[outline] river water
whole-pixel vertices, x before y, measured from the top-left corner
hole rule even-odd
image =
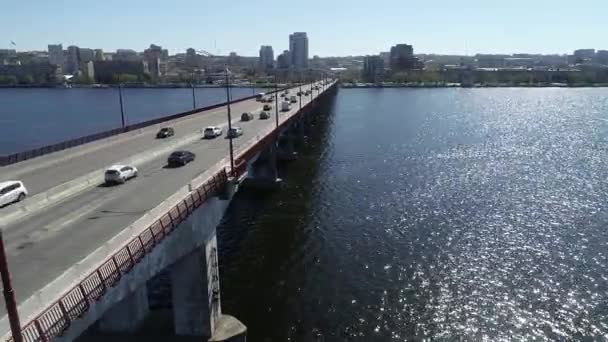
[[[465,340],[505,341],[535,338],[539,340],[579,340],[585,337],[608,338],[608,90],[602,89],[341,89],[324,117],[316,122],[309,145],[300,151],[299,159],[281,169],[286,185],[282,191],[268,194],[239,192],[219,229],[222,311],[235,315],[249,327],[249,341],[346,341]]]
[[[76,89],[0,88],[0,126],[2,130],[0,137],[0,155],[14,153],[120,127],[121,117],[118,89],[114,88],[94,89]],[[188,88],[123,88],[123,100],[126,125],[190,110],[193,109],[192,90]],[[196,104],[198,108],[226,101],[225,88],[195,88]],[[232,88],[233,99],[249,96],[260,89],[242,88]]]

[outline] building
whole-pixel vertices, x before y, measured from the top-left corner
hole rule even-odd
[[[94,61],[103,61],[105,60],[105,56],[103,50],[101,49],[95,49],[94,52],[95,56]]]
[[[116,82],[117,75],[124,74],[136,75],[143,78],[144,73],[144,65],[143,61],[120,61],[107,60],[103,61],[98,61],[94,62],[94,71],[97,82],[102,83],[109,83]]]
[[[65,73],[68,74],[72,74],[76,73],[79,69],[80,61],[79,52],[79,48],[76,46],[69,46],[67,49],[66,54]]]
[[[49,64],[63,67],[64,63],[64,54],[62,44],[58,44],[54,45],[50,44],[48,46],[48,54]]]
[[[94,62],[92,61],[87,61],[89,62],[84,62],[82,65],[82,71],[83,75],[93,82],[95,81],[95,73]]]
[[[308,40],[306,32],[295,32],[289,36],[289,42],[290,64],[294,69],[299,70],[308,68],[308,61],[309,47]]]
[[[585,59],[593,59],[595,56],[595,49],[577,49],[579,50],[575,50],[573,55],[578,58]]]
[[[509,57],[508,55],[481,54],[477,54],[475,57],[476,66],[479,68],[501,68],[505,67],[505,59]]]
[[[199,57],[196,52],[196,50],[192,48],[188,48],[186,51],[185,59],[184,61],[187,66],[191,67],[195,67],[199,65]]]
[[[144,60],[147,64],[148,68],[148,73],[154,78],[158,78],[164,75],[161,71],[166,70],[166,66],[162,66],[163,60],[163,51],[162,47],[157,45],[151,44],[149,48],[144,51]]]
[[[134,61],[132,62],[140,61],[142,60],[141,56],[135,51],[130,49],[117,49],[115,54],[112,59],[112,60],[121,61]]]
[[[384,79],[385,68],[384,65],[384,60],[382,56],[367,56],[364,58],[363,71],[363,77],[367,82],[376,83],[382,82]]]
[[[272,46],[266,46],[262,45],[259,52],[259,64],[261,69],[264,70],[269,70],[274,68],[274,54]]]
[[[95,52],[93,49],[87,48],[79,48],[79,59],[80,63],[86,63],[90,61],[94,61],[95,59]]]
[[[414,55],[413,46],[406,44],[398,44],[390,48],[390,69],[396,71],[403,70],[422,69],[425,65],[417,59]]]
[[[277,58],[277,68],[282,69],[289,69],[291,60],[290,56],[290,52],[288,50],[284,50],[282,54],[280,54]]]
[[[608,65],[608,50],[598,50],[596,53],[596,62],[599,64],[604,65]]]

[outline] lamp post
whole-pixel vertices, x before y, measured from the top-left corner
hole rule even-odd
[[[196,99],[195,95],[194,80],[194,71],[192,74],[191,86],[192,92],[193,110],[197,109],[196,108]]]
[[[23,342],[23,338],[21,333],[21,329],[15,296],[11,283],[10,274],[5,250],[2,230],[0,228],[0,273],[7,312],[9,320],[10,327],[14,342]]]
[[[278,100],[279,96],[278,89],[278,80],[277,75],[278,71],[275,71],[275,118],[276,128],[278,128],[279,122],[279,117]]]
[[[231,173],[234,177],[234,156],[233,143],[233,139],[231,131],[232,127],[231,120],[231,108],[230,104],[231,100],[230,91],[230,84],[228,71],[228,67],[226,64],[225,68],[226,98],[227,105],[228,127],[229,148]]]
[[[302,91],[302,73],[300,70],[300,76],[299,89],[300,97],[299,95],[299,99],[300,111],[302,108],[302,100],[303,96]]]
[[[124,110],[123,99],[121,83],[120,78],[120,74],[118,74],[118,81],[119,99],[121,115],[121,126],[124,131],[125,128],[125,119]]]

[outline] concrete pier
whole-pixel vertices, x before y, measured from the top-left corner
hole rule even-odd
[[[205,246],[194,251],[180,260],[172,266],[170,271],[172,294],[174,327],[176,335],[187,336],[201,336],[208,339],[213,335],[215,322],[221,313],[219,291],[219,275],[217,267],[217,242],[214,236]]]
[[[112,334],[119,333],[131,333],[135,332],[146,317],[149,312],[148,297],[146,286],[144,285],[137,289],[124,299],[107,311],[99,321],[98,326],[100,332]]]

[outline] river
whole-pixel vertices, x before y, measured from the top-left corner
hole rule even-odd
[[[222,311],[236,316],[249,327],[249,341],[400,341],[417,339],[511,341],[535,337],[539,340],[577,340],[608,335],[608,89],[554,89],[504,88],[500,89],[341,89],[324,119],[318,121],[308,147],[300,151],[300,159],[281,170],[286,185],[282,191],[264,195],[247,192],[238,193],[219,229]]]
[[[88,88],[58,89],[36,88],[0,88],[0,126],[3,132],[0,136],[0,155],[18,152],[120,127],[121,117],[118,88],[92,89]],[[192,90],[188,88],[123,88],[123,95],[126,125],[190,110],[193,109]],[[198,108],[226,101],[225,88],[195,88],[196,104]],[[261,90],[249,88],[232,88],[233,99],[249,96]]]

